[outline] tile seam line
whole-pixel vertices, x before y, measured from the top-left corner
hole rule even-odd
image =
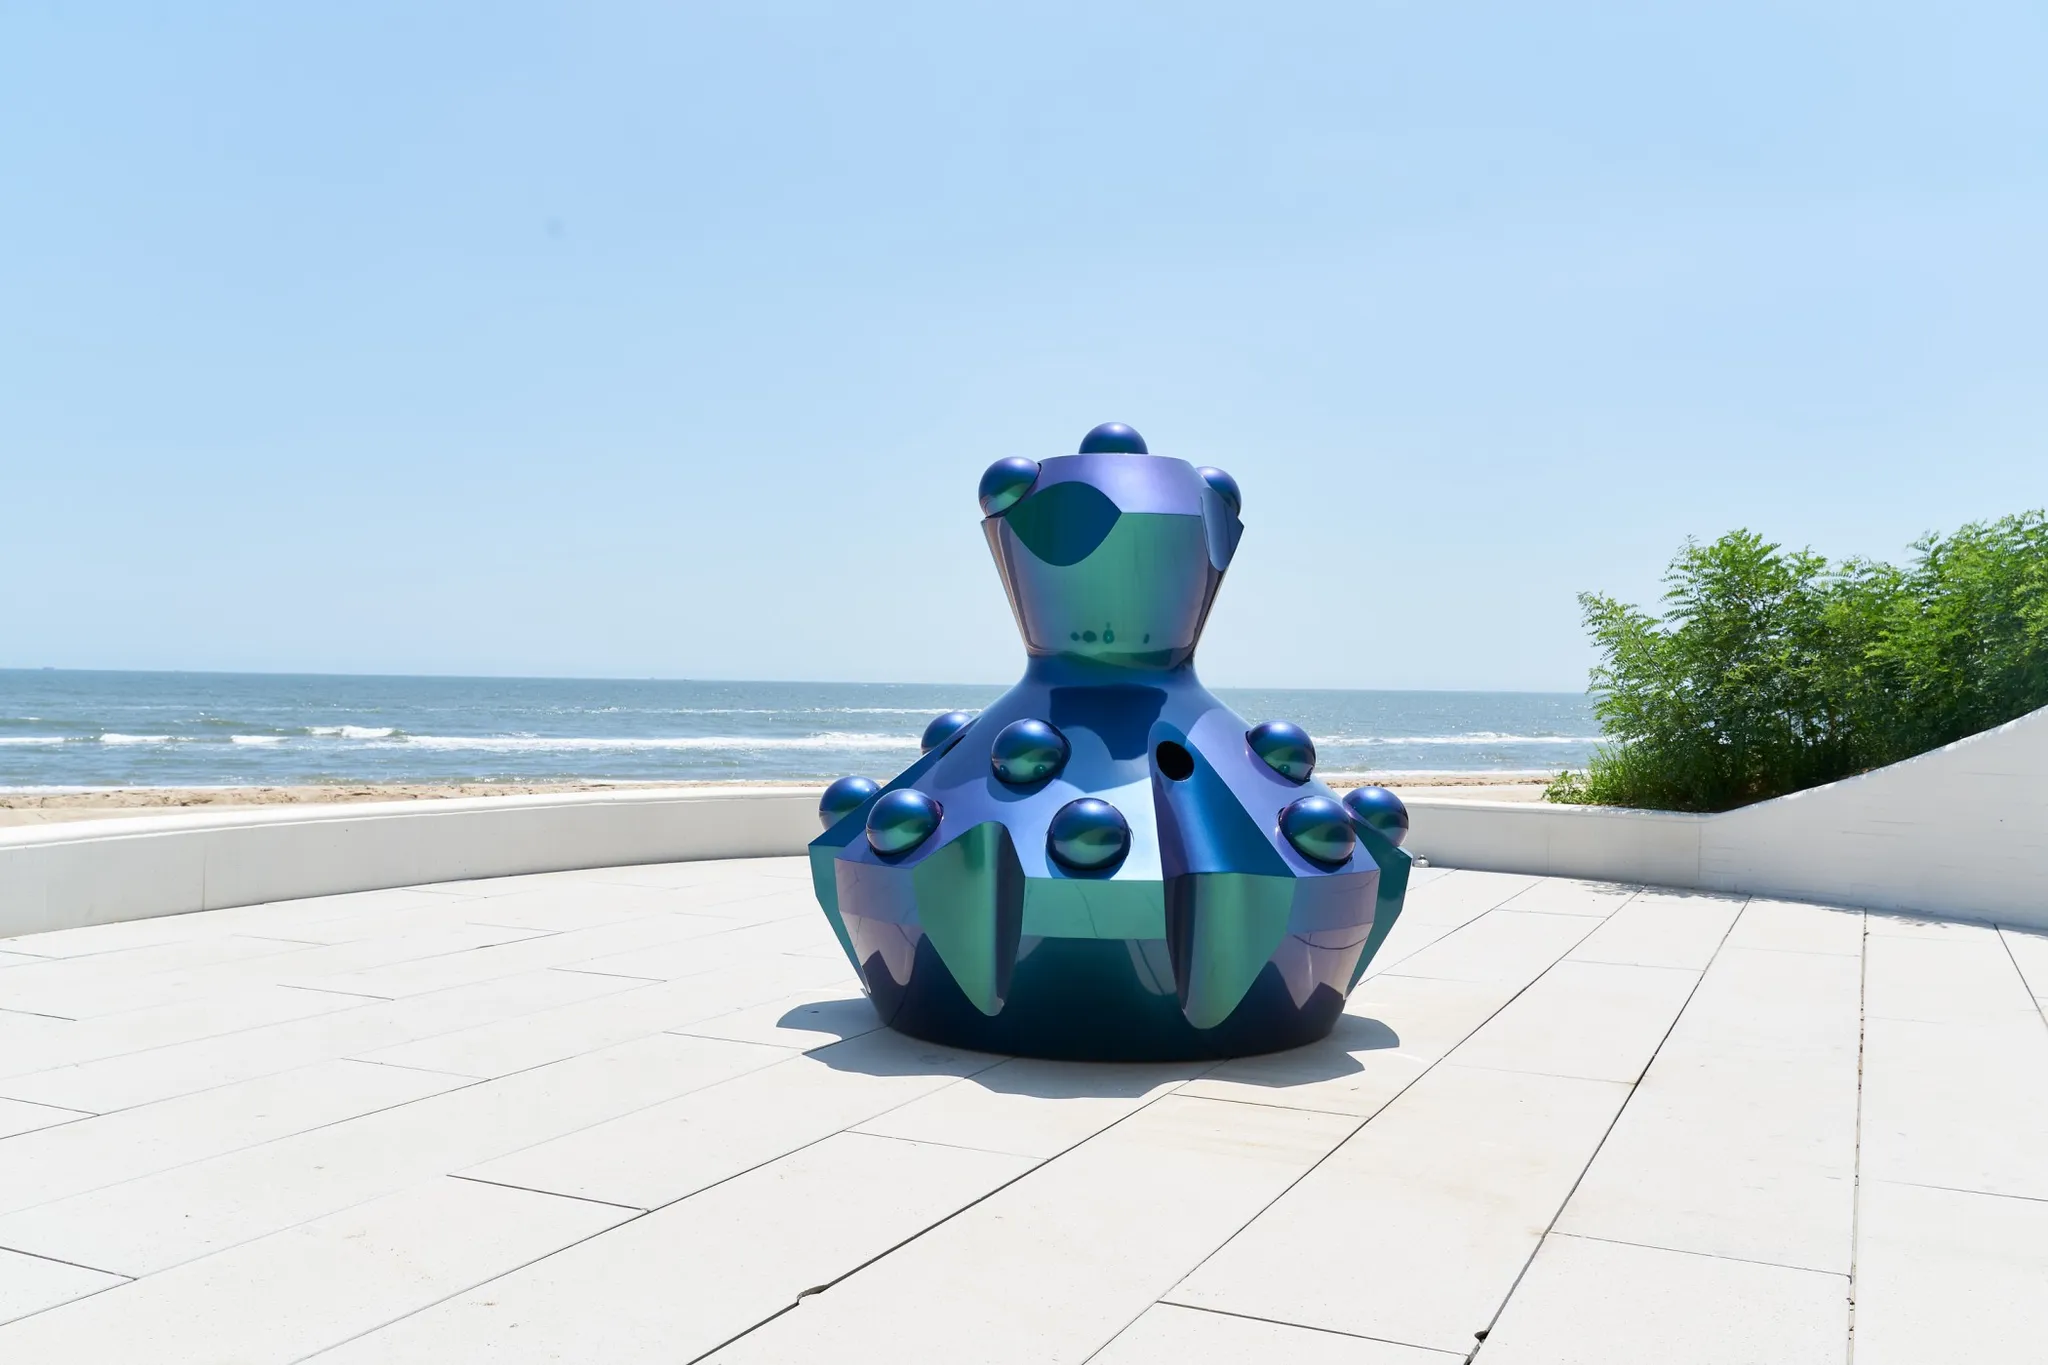
[[[429,1068],[379,1060],[364,1056],[348,1055],[333,1060],[342,1062],[378,1066],[436,1076],[443,1076],[471,1082],[480,1082],[491,1078],[433,1068]]]
[[[114,1276],[125,1282],[133,1282],[140,1278],[71,1260],[0,1243],[0,1250],[43,1261],[101,1274]],[[49,1311],[43,1309],[36,1312]],[[50,1305],[56,1307],[62,1305]]]
[[[1867,1044],[1869,955],[1868,948],[1871,935],[1871,916],[1867,910],[1863,915],[1863,930],[1859,968],[1857,1079],[1857,1097],[1854,1131],[1849,1270],[1844,1365],[1854,1365],[1856,1350],[1856,1314],[1860,1264],[1860,1225],[1862,1182],[1861,1157]]]
[[[51,1105],[42,1101],[23,1100],[10,1095],[0,1094],[0,1102],[16,1104],[68,1114],[73,1117],[56,1120],[39,1128],[25,1129],[18,1133],[0,1135],[0,1142],[4,1142],[7,1138],[61,1126],[87,1118],[95,1118],[114,1111],[87,1111],[68,1106]],[[0,1155],[6,1155],[6,1149],[0,1146]]]
[[[1182,1303],[1166,1297],[1156,1301],[1153,1306],[1166,1306],[1218,1316],[1266,1323],[1351,1340],[1398,1346],[1443,1356],[1447,1361],[1459,1359],[1458,1353],[1398,1339],[1379,1337],[1309,1324],[1196,1304]]]
[[[275,982],[279,988],[338,996],[378,1003],[392,1003],[395,998],[360,992],[354,992],[288,982]],[[255,1025],[257,1029],[271,1025]],[[166,1044],[165,1046],[176,1046],[179,1044]],[[119,1055],[136,1055],[134,1054],[115,1054]],[[155,1049],[142,1049],[148,1051]]]
[[[1994,926],[2000,943],[2020,980],[2021,988],[2034,1003],[2037,1015],[2041,1017],[2044,1027],[2048,1027],[2048,1001],[2034,992],[2033,985],[2017,961],[2005,926]]]
[[[511,1190],[546,1197],[564,1199],[633,1214],[636,1218],[652,1211],[640,1206],[622,1204],[615,1201],[600,1200],[588,1196],[571,1194],[458,1173],[448,1173],[446,1178],[501,1189]]]
[[[1480,1355],[1501,1317],[1543,1246],[1556,1231],[1557,1222],[1572,1200],[1618,1124],[1639,1091],[1642,1078],[1647,1076],[1679,1022],[1690,1007],[1705,979],[1753,898],[1743,897],[1707,962],[1653,1051],[1650,1060],[1636,1082],[1630,1083],[1627,1093],[1567,1192],[1551,1215],[1545,1227],[1484,1327],[1467,1359],[1468,1364]]]
[[[1549,1236],[1666,1252],[1673,1254],[1832,1277],[1844,1280],[1848,1278],[1848,1271],[1819,1269],[1815,1267],[1700,1250],[1696,1248],[1672,1246],[1655,1243],[1556,1229]]]
[[[1450,1055],[1529,990],[1575,947],[1606,921],[1592,923],[1581,938],[1568,947],[1507,999],[1444,1050],[1443,1054],[1406,1082],[1371,1114],[1359,1120],[1325,1153],[1218,1243],[1154,1302],[1163,1302],[1236,1238],[1340,1151],[1370,1123],[1424,1078],[1433,1073]],[[1137,1315],[1128,1319],[1101,1345],[1083,1359],[1081,1365],[1088,1365],[1136,1322],[1153,1305],[1147,1304]],[[1494,911],[1487,910],[1467,923],[1476,924]]]
[[[2048,1203],[2048,1195],[2028,1195],[1925,1182],[1891,1179],[1872,1176],[1869,1182],[1875,1185],[1886,1185],[1917,1189],[1925,1189],[1989,1199],[2008,1199],[2034,1203]]]

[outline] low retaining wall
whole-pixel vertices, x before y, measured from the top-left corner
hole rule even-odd
[[[204,814],[125,818],[0,831],[0,936],[297,898],[433,882],[605,866],[799,853],[817,831],[817,791],[800,787],[737,791],[657,790],[263,808]]]
[[[258,809],[199,815],[125,818],[0,832],[0,937],[87,924],[422,883],[604,866],[801,853],[817,830],[816,789],[655,790]],[[1438,865],[1751,894],[2048,928],[2048,708],[1946,748],[1846,781],[1715,816],[1416,797],[1409,847]]]
[[[2048,708],[1930,753],[1836,783],[1717,815],[1695,815],[1602,808],[1418,799],[1411,802],[1410,849],[1442,865],[1729,892],[1999,922],[2048,929]]]

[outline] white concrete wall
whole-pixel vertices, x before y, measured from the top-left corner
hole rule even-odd
[[[611,865],[800,853],[818,829],[814,788],[661,790],[258,809],[199,815],[125,818],[0,832],[0,936],[266,901],[459,879]],[[1909,910],[2048,928],[2048,708],[2004,726],[1886,769],[1733,812],[1705,816],[1599,808],[1416,798],[1409,848],[1440,865],[1754,894],[1881,909]]]
[[[602,866],[800,853],[818,830],[817,791],[799,787],[737,791],[657,790],[250,809],[206,814],[124,818],[0,831],[0,936],[294,898],[431,882]]]
[[[2048,928],[2048,707],[2008,724],[1887,768],[1731,812],[1706,816],[1596,808],[1413,799],[1410,849],[1438,864],[1745,893],[1881,909],[1909,910]]]

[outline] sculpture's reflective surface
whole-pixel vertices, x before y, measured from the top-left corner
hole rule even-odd
[[[842,779],[820,807],[828,829],[810,848],[817,895],[884,1022],[920,1037],[991,1051],[1105,1060],[1235,1055],[1299,1045],[1324,1035],[1400,911],[1410,860],[1397,846],[1407,815],[1391,792],[1338,802],[1313,776],[1314,743],[1285,720],[1248,725],[1203,688],[1191,667],[1195,646],[1242,531],[1240,489],[1227,473],[1149,454],[1137,431],[1108,423],[1089,433],[1074,457],[998,460],[980,481],[983,527],[1030,656],[1025,679],[976,718],[949,712],[926,729],[923,757],[879,791]]]

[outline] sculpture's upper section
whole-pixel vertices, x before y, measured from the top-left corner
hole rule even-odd
[[[1142,436],[1125,425],[1107,422],[1087,433],[1077,454],[1036,462],[1019,458],[1000,460],[984,474],[980,488],[984,529],[1027,648],[1033,656],[1063,656],[1139,670],[1178,667],[1191,659],[1218,587],[1242,533],[1239,487],[1225,472],[1149,454]]]

